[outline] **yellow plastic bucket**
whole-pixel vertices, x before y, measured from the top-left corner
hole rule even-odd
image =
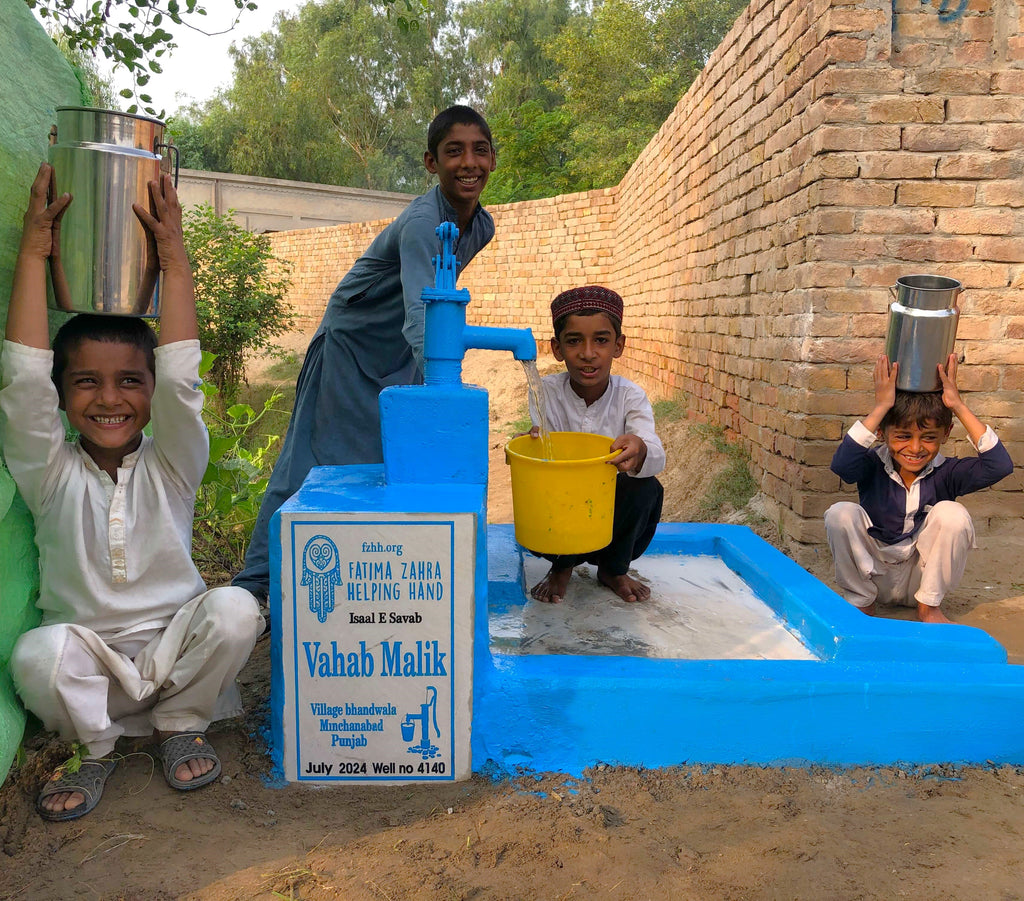
[[[570,432],[551,432],[550,436],[554,459],[542,459],[543,451],[542,441],[526,435],[512,439],[506,447],[506,460],[510,467],[516,541],[525,548],[542,554],[580,554],[598,550],[608,545],[612,536],[617,469],[608,462],[620,452],[608,452],[613,438],[588,433]]]

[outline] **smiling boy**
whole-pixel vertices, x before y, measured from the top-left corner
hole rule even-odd
[[[877,357],[873,373],[875,404],[868,416],[852,425],[833,457],[831,468],[844,482],[857,484],[860,503],[838,502],[825,512],[825,525],[835,565],[836,581],[847,600],[870,616],[876,613],[876,602],[915,603],[920,621],[934,623],[951,622],[939,608],[945,595],[960,583],[975,536],[971,516],[955,498],[991,486],[1012,472],[1013,464],[993,430],[980,422],[963,401],[956,386],[957,360],[952,353],[945,364],[937,366],[943,392],[914,393],[897,390],[898,362],[891,365],[884,355]],[[954,414],[963,425],[978,457],[945,458],[939,450],[950,433]],[[883,444],[872,451],[876,438]]]
[[[548,429],[552,431],[574,431],[613,436],[609,449],[621,451],[610,463],[618,468],[612,540],[607,547],[582,555],[542,555],[552,563],[547,576],[531,590],[532,598],[558,604],[565,596],[574,566],[587,561],[597,567],[597,580],[626,602],[643,601],[651,595],[647,584],[629,575],[629,564],[643,554],[654,535],[661,513],[663,488],[655,476],[665,467],[665,452],[655,430],[652,408],[643,389],[626,378],[611,375],[612,362],[624,351],[625,338],[621,330],[623,300],[616,292],[601,286],[585,286],[560,293],[551,304],[554,333],[550,347],[556,359],[565,364],[566,371],[542,379]],[[539,435],[538,412],[531,406],[534,438]]]
[[[424,288],[434,284],[433,257],[441,252],[436,230],[440,222],[454,222],[460,231],[455,247],[460,273],[494,236],[494,223],[478,200],[497,161],[487,121],[469,106],[453,106],[439,113],[428,127],[424,167],[438,178],[438,185],[416,199],[375,239],[334,290],[319,327],[310,344],[296,385],[296,398],[286,437],[263,499],[242,570],[232,582],[266,598],[269,588],[269,523],[272,515],[288,497],[296,492],[313,466],[379,463],[383,460],[378,400],[381,390],[387,386],[423,383]]]
[[[82,745],[84,758],[76,772],[61,766],[40,792],[35,806],[45,820],[76,819],[94,809],[119,758],[113,753],[119,736],[157,736],[165,780],[183,792],[205,786],[220,776],[221,764],[204,732],[210,723],[241,711],[235,679],[264,625],[254,597],[242,589],[226,587],[207,590],[190,554],[195,495],[207,465],[209,449],[198,370],[200,355],[192,275],[182,239],[181,211],[170,176],[149,184],[152,212],[135,205],[135,213],[155,244],[162,273],[160,342],[144,320],[112,315],[79,315],[67,321],[49,346],[45,268],[58,240],[61,215],[72,200],[69,194],[48,201],[53,169],[43,163],[33,184],[15,270],[3,344],[0,404],[5,461],[34,520],[39,559],[40,626],[19,636],[9,668],[21,700],[48,729]],[[79,439],[68,442],[58,410],[64,410]]]
[[[69,321],[62,329],[54,347],[53,382],[58,386],[59,406],[65,412],[70,426],[78,432],[81,445],[97,466],[115,480],[123,458],[138,449],[142,439],[142,429],[150,420],[155,365],[154,356],[155,337],[144,321],[137,319],[112,320],[90,316],[79,316]]]

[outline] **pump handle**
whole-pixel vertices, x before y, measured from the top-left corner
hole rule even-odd
[[[435,272],[435,288],[439,290],[455,290],[457,274],[459,264],[454,253],[454,245],[459,233],[458,228],[452,222],[442,222],[435,231],[442,243],[442,253],[434,256],[433,261]]]
[[[428,706],[432,708],[433,724],[436,736],[440,737],[440,731],[437,722],[437,689],[433,686],[427,686],[428,698]]]

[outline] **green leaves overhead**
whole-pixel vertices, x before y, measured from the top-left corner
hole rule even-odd
[[[97,0],[91,3],[84,0],[25,0],[45,24],[52,24],[55,35],[65,39],[70,50],[92,55],[100,53],[116,66],[124,67],[132,76],[133,86],[120,91],[122,97],[132,101],[125,111],[131,113],[142,111],[150,115],[163,116],[163,111],[152,109],[150,97],[138,90],[149,81],[150,74],[162,71],[157,59],[175,46],[172,32],[163,26],[167,24],[203,30],[194,23],[207,12],[196,0],[165,0]],[[240,15],[243,11],[256,9],[258,5],[250,0],[230,0]]]
[[[309,0],[292,14],[279,14],[273,30],[233,45],[233,84],[212,100],[180,110],[169,124],[185,167],[419,194],[428,184],[422,165],[425,129],[434,115],[453,102],[468,102],[485,112],[494,134],[499,160],[483,201],[512,202],[616,184],[683,95],[745,4],[743,0],[524,0]],[[206,11],[193,0],[25,0],[74,35],[72,47],[102,53],[133,71],[135,102],[146,102],[145,86],[160,70],[159,58],[172,46],[174,26],[194,27]],[[240,14],[254,5],[246,0],[231,0]]]

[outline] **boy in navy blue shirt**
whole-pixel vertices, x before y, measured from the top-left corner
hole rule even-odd
[[[845,482],[858,484],[859,504],[839,502],[825,512],[825,525],[835,564],[835,579],[844,597],[867,614],[874,615],[876,601],[915,604],[921,622],[951,622],[939,608],[946,593],[958,585],[965,568],[968,549],[976,545],[972,517],[955,498],[995,484],[1014,470],[1010,457],[992,429],[982,424],[962,400],[956,385],[957,359],[950,353],[945,367],[938,365],[942,392],[914,393],[895,389],[899,365],[879,355],[874,368],[875,405],[867,417],[851,426],[833,457],[831,469]],[[938,451],[950,432],[954,414],[964,427],[979,455],[965,458],[943,457]],[[876,437],[883,445],[872,450]]]

